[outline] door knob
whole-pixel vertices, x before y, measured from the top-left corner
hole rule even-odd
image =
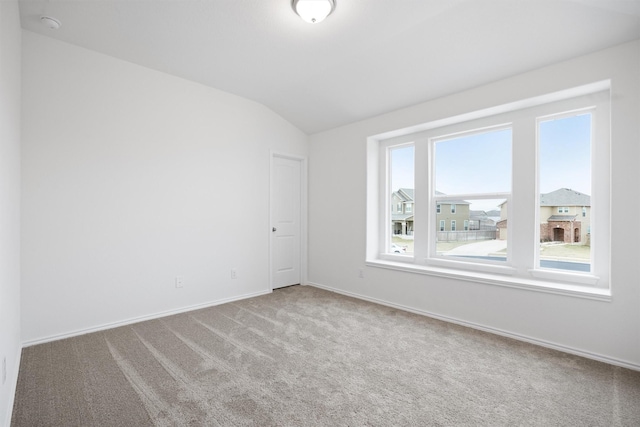
[[[276,227],[273,227],[272,230],[272,232],[276,232],[277,231]]]

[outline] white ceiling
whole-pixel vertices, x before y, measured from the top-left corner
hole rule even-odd
[[[289,0],[20,0],[21,23],[25,29],[242,96],[266,105],[308,134],[314,133],[481,85],[569,58],[640,38],[640,0],[337,0],[336,10],[322,23],[314,25],[303,22],[291,9]],[[63,22],[60,30],[50,30],[39,22],[42,15],[52,16]]]

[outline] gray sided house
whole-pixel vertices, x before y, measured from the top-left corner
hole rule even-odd
[[[490,211],[470,210],[469,230],[496,230],[496,215],[499,221],[499,212],[495,211]]]
[[[392,233],[395,235],[413,235],[414,215],[414,189],[400,188],[400,189],[392,193],[391,202]]]

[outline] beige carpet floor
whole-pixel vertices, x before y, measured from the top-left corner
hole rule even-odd
[[[29,426],[455,426],[640,426],[640,373],[335,294],[312,287],[294,286],[259,297],[30,347],[23,350],[12,423],[14,427]]]

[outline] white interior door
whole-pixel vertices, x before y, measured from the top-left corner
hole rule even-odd
[[[302,161],[273,155],[272,160],[271,212],[272,229],[271,234],[271,280],[273,289],[301,283],[301,203]]]

